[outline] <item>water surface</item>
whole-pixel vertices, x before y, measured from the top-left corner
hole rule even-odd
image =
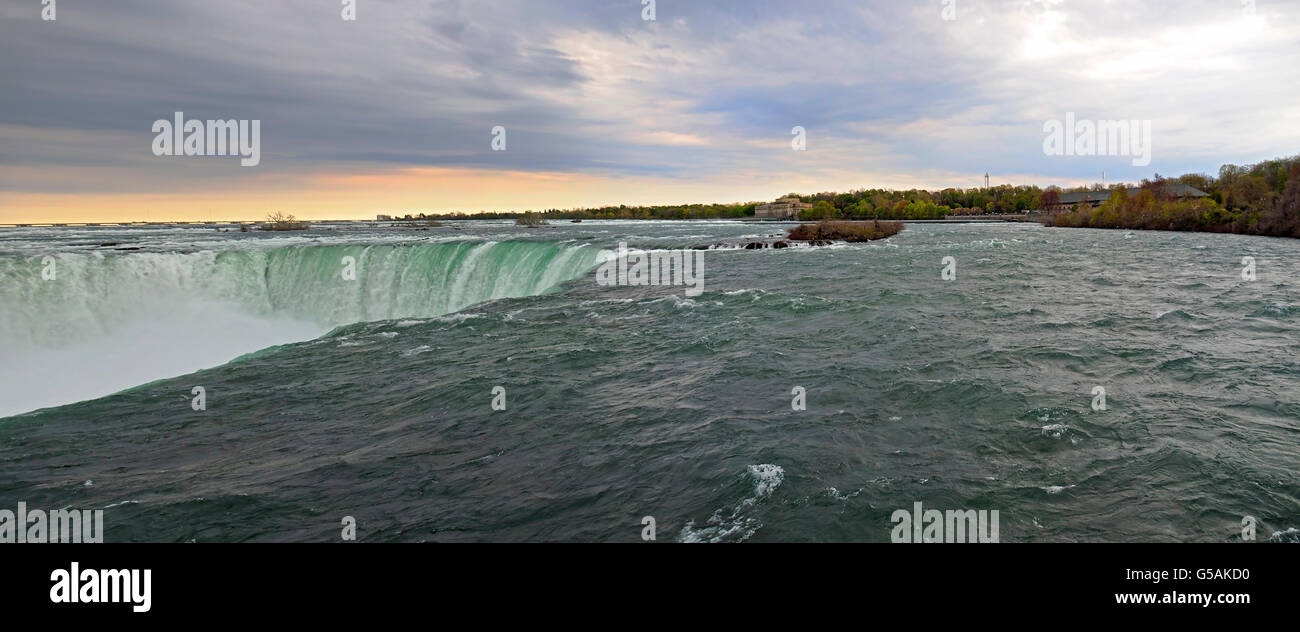
[[[1227,541],[1239,538],[1242,516],[1257,517],[1261,539],[1300,526],[1300,353],[1300,242],[1246,236],[1042,228],[1034,225],[914,225],[887,241],[827,248],[706,252],[704,294],[688,298],[681,287],[602,287],[592,272],[602,247],[678,248],[781,233],[777,226],[730,222],[590,222],[528,230],[501,223],[414,230],[360,227],[271,235],[176,229],[21,229],[0,231],[0,332],[5,346],[1,414],[69,404],[0,420],[0,506],[105,508],[106,541],[337,541],[343,515],[356,517],[360,539],[378,541],[640,540],[642,516],[655,516],[660,541],[889,541],[891,512],[922,501],[928,509],[998,509],[1002,541]],[[341,279],[340,262],[349,255],[359,261],[357,281]],[[1243,256],[1257,258],[1257,281],[1241,280]],[[56,282],[39,277],[46,255],[59,261]],[[206,388],[207,411],[190,409],[194,386]],[[791,410],[793,388],[807,389],[807,411]],[[507,410],[491,409],[495,386],[506,389]],[[957,261],[957,279],[942,280],[943,257]],[[1106,411],[1092,410],[1096,386],[1106,388]]]

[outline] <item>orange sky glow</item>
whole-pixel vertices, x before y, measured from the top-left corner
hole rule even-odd
[[[682,179],[555,172],[533,172],[451,168],[405,167],[387,170],[347,171],[311,174],[287,178],[234,180],[207,188],[191,190],[68,193],[0,192],[0,224],[93,223],[188,221],[260,221],[276,210],[304,220],[372,219],[379,214],[395,215],[430,213],[564,209],[624,204],[641,205],[769,201],[791,192],[846,191],[859,187],[937,188],[906,175],[870,175],[845,172],[813,175],[742,173],[704,179]],[[972,174],[949,186],[975,186]]]

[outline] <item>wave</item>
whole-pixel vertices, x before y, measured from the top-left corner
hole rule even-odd
[[[763,526],[762,522],[751,514],[755,506],[769,498],[784,481],[785,472],[782,467],[772,464],[748,465],[746,472],[746,482],[752,483],[752,492],[727,513],[722,509],[715,510],[703,526],[697,526],[693,520],[688,522],[681,530],[678,540],[685,543],[696,543],[743,542],[752,536]]]
[[[1157,313],[1154,319],[1163,321],[1164,320],[1193,321],[1200,320],[1207,320],[1206,316],[1180,309],[1174,309],[1172,310],[1162,311]]]
[[[439,317],[488,300],[537,295],[584,274],[597,264],[598,250],[587,245],[516,241],[456,242],[410,245],[292,245],[272,249],[157,253],[64,253],[45,257],[0,256],[0,416],[102,396],[150,381],[218,365],[258,349],[315,338],[340,325],[367,321]],[[41,275],[46,269],[54,273],[49,281]]]

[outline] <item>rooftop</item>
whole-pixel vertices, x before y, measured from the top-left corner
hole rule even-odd
[[[1064,193],[1060,195],[1060,204],[1074,204],[1086,201],[1096,201],[1103,202],[1109,199],[1112,190],[1103,190],[1073,193]],[[1194,197],[1210,197],[1207,193],[1185,184],[1179,183],[1168,183],[1167,188],[1172,195],[1179,198]],[[1134,196],[1142,190],[1139,186],[1127,189],[1128,196]]]

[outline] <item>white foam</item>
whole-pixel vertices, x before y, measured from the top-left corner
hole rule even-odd
[[[1274,531],[1269,538],[1269,542],[1284,542],[1293,543],[1300,542],[1300,530],[1294,527],[1281,531]]]
[[[1058,423],[1059,424],[1051,424],[1042,427],[1041,432],[1042,435],[1057,439],[1061,438],[1064,433],[1070,428],[1067,425]]]
[[[754,506],[770,497],[784,480],[785,474],[784,469],[779,466],[771,464],[747,465],[746,476],[754,481],[753,495],[743,499],[731,511],[729,515],[724,515],[724,509],[715,510],[703,527],[696,527],[694,521],[690,521],[682,529],[677,540],[687,543],[741,541],[748,539],[762,527],[762,522],[747,514]]]
[[[587,246],[560,246],[535,242],[488,242],[442,245],[396,245],[373,235],[317,243],[314,238],[257,239],[254,243],[226,244],[221,252],[53,252],[58,277],[44,280],[41,259],[0,256],[0,383],[0,417],[105,396],[147,382],[209,368],[270,346],[312,340],[342,324],[403,318],[395,326],[406,327],[429,321],[413,319],[443,316],[439,322],[457,322],[483,316],[459,311],[483,301],[543,293],[591,269],[596,250]],[[357,279],[349,282],[339,275],[346,256],[355,259]],[[333,342],[345,348],[365,344],[345,338]]]

